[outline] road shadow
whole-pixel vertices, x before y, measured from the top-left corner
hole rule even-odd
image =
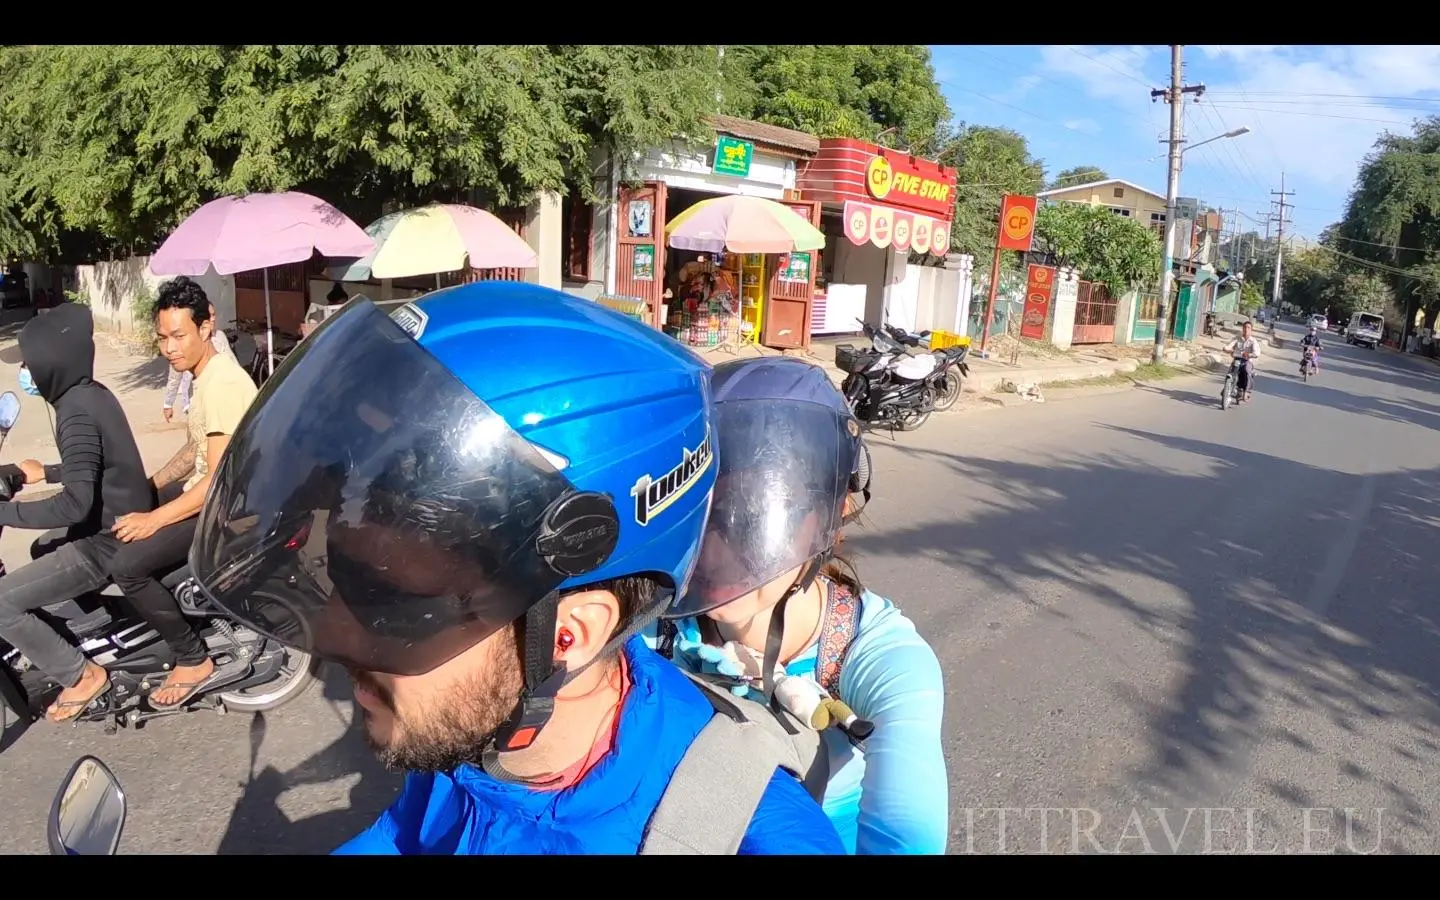
[[[1121,612],[1181,660],[1182,679],[1156,703],[1117,681],[1107,702],[1127,704],[1150,723],[1145,761],[1120,781],[1115,802],[1175,808],[1225,805],[1247,778],[1263,743],[1277,738],[1313,759],[1290,770],[1334,772],[1335,778],[1320,788],[1273,781],[1265,787],[1286,807],[1330,805],[1363,782],[1387,795],[1386,821],[1403,827],[1420,853],[1440,840],[1435,817],[1394,775],[1440,762],[1440,622],[1435,605],[1433,555],[1440,515],[1440,469],[1357,476],[1216,443],[1111,426],[1100,427],[1164,447],[1174,467],[1156,465],[1154,454],[1052,459],[1037,463],[972,457],[900,444],[898,452],[943,463],[963,482],[993,488],[994,502],[970,501],[951,519],[846,535],[848,545],[864,556],[938,560],[953,570],[975,604],[1009,596],[1062,620],[1076,616],[1050,598],[1083,598]],[[1312,741],[1273,725],[1264,714],[1282,703],[1324,717],[1341,737]],[[1257,551],[1302,522],[1310,546],[1282,554]],[[928,618],[927,629],[941,635],[959,627],[970,611],[957,606]],[[1182,605],[1147,596],[1135,584],[1168,584],[1185,597]],[[1389,833],[1385,852],[1408,852]],[[1133,515],[1098,515],[1115,508],[1135,511]],[[1283,495],[1264,489],[1286,484]],[[1312,498],[1298,509],[1294,497]]]
[[[113,390],[163,389],[173,368],[164,357],[154,356],[149,358],[137,361],[130,367],[108,376],[107,380],[114,383],[109,385]]]
[[[266,724],[262,713],[253,718],[250,735],[252,764],[250,777],[232,813],[230,823],[216,853],[220,855],[253,854],[317,855],[330,853],[369,826],[398,795],[401,778],[385,771],[364,742],[360,715],[355,715],[344,736],[284,773],[268,765],[257,774],[253,766],[265,737]],[[293,820],[280,807],[280,796],[293,788],[330,782],[359,773],[359,780],[349,788],[349,801],[346,808]],[[339,668],[327,665],[323,676],[324,699],[341,702],[354,702],[349,680]]]

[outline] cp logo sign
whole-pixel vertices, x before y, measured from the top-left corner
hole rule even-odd
[[[1029,235],[1033,219],[1032,213],[1026,207],[1012,207],[1007,213],[1004,225],[1007,238],[1017,241],[1022,241]]]
[[[893,180],[893,169],[886,158],[878,156],[873,158],[867,166],[866,175],[867,187],[872,196],[879,200],[885,198],[891,189]]]

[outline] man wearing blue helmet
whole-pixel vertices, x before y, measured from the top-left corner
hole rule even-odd
[[[746,834],[728,845],[706,834],[703,815],[675,824],[672,776],[704,762],[724,707],[635,636],[685,586],[694,567],[715,478],[707,366],[673,340],[588,301],[534,286],[488,282],[437,292],[388,316],[360,298],[318,327],[294,353],[238,429],[218,470],[191,553],[191,568],[209,600],[269,637],[346,666],[369,742],[390,768],[407,772],[403,793],[372,827],[340,849],[342,853],[518,854],[739,852],[743,854],[844,853],[839,837],[797,777],[770,764],[746,783],[758,786],[749,799],[732,790],[714,804],[755,802]]]

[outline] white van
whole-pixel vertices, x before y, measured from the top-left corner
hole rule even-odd
[[[1377,314],[1365,312],[1355,312],[1352,316],[1346,330],[1347,343],[1354,345],[1364,345],[1373,350],[1382,339],[1384,323],[1383,317]]]

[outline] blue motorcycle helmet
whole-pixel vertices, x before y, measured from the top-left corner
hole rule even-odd
[[[241,422],[214,476],[190,552],[190,567],[203,595],[229,614],[279,642],[353,668],[408,676],[428,672],[513,622],[524,621],[525,691],[501,747],[523,747],[548,717],[549,700],[575,673],[553,662],[556,607],[562,593],[633,576],[646,576],[662,586],[649,610],[632,610],[630,624],[610,641],[614,648],[646,625],[688,585],[697,557],[715,478],[708,364],[666,335],[598,304],[548,288],[512,282],[480,282],[437,291],[387,314],[367,298],[356,297],[300,343],[264,387]],[[343,640],[328,626],[337,615],[346,618]]]

